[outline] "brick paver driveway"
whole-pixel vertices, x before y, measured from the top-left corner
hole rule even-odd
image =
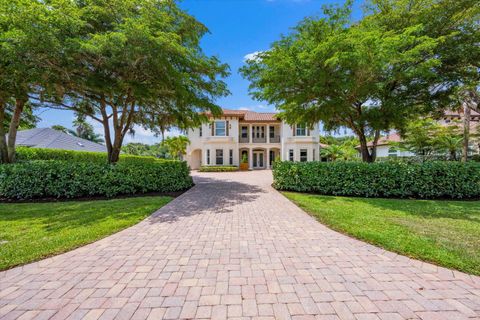
[[[270,187],[271,175],[269,171],[239,173],[195,174],[197,185],[138,225],[90,245],[50,259],[0,273],[0,318],[81,319],[207,318],[334,319],[480,319],[480,279],[393,254],[335,232],[318,223]]]

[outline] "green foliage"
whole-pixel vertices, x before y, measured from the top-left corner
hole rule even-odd
[[[325,158],[330,161],[335,161],[339,160],[348,161],[356,160],[358,152],[357,151],[352,143],[353,140],[347,140],[339,144],[334,144],[321,147],[320,152],[321,157]]]
[[[186,149],[189,143],[190,143],[189,139],[185,136],[178,136],[176,137],[168,137],[164,140],[162,141],[161,145],[167,149],[170,156],[175,159],[179,159],[186,153]]]
[[[459,128],[455,123],[445,126],[440,125],[434,120],[430,118],[421,118],[408,123],[402,133],[402,142],[391,143],[392,146],[414,153],[420,160],[424,161],[434,159],[441,159],[458,160],[458,156],[461,152],[463,138]]]
[[[236,166],[201,166],[199,170],[201,172],[230,172],[237,171],[240,169]]]
[[[158,158],[167,158],[168,152],[167,148],[159,143],[157,144],[151,145],[140,143],[136,143],[132,142],[122,146],[122,152],[125,154],[143,156],[152,156]]]
[[[37,148],[19,147],[17,150],[17,158],[19,161],[40,160],[59,160],[66,161],[89,162],[106,163],[108,158],[106,152],[97,152],[77,151],[57,149]],[[120,162],[140,163],[162,161],[152,156],[140,156],[125,154],[120,155]]]
[[[247,154],[243,154],[241,161],[241,163],[248,163],[248,158]]]
[[[389,162],[368,163],[354,162],[338,162],[330,163],[314,162],[296,163],[284,161],[275,163],[273,169],[274,185],[277,189],[304,192],[311,192],[328,195],[334,195],[368,197],[422,198],[446,198],[459,199],[480,197],[480,164],[472,162],[468,163],[434,161],[421,163]]]
[[[122,161],[115,165],[97,162],[79,161],[44,160],[22,162],[9,165],[0,165],[0,198],[11,199],[62,198],[72,198],[96,196],[110,197],[127,194],[140,194],[150,192],[172,192],[184,190],[192,186],[193,182],[190,176],[188,167],[185,162],[176,161],[158,160],[138,162]]]
[[[441,109],[453,102],[450,95],[458,85],[478,76],[479,47],[478,42],[479,30],[478,26],[479,6],[476,0],[443,1],[429,0],[374,0],[369,3],[371,10],[359,21],[354,21],[350,15],[352,1],[348,1],[344,8],[327,8],[322,19],[307,18],[294,28],[292,33],[273,43],[269,49],[249,60],[241,72],[251,83],[250,87],[253,97],[274,104],[282,111],[280,116],[290,123],[305,123],[312,126],[321,120],[328,131],[347,126],[359,137],[363,161],[373,162],[376,154],[367,147],[367,137],[377,135],[392,128],[401,129],[408,120],[436,109]],[[465,65],[467,59],[477,67],[458,72],[456,67]],[[461,47],[462,56],[454,52],[457,46]]]

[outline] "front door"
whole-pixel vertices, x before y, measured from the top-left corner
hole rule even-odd
[[[264,151],[253,151],[253,168],[256,169],[264,168]]]

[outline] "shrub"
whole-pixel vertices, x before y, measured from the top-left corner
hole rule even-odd
[[[107,152],[98,152],[78,151],[57,149],[39,148],[17,147],[16,152],[16,158],[18,161],[37,160],[57,160],[72,161],[106,163],[107,161]],[[159,161],[164,160],[149,156],[140,156],[125,154],[121,154],[119,162],[132,162],[139,163]]]
[[[302,192],[311,192],[329,195],[356,196],[365,197],[427,198],[451,198],[456,199],[480,197],[480,164],[476,163],[444,162],[435,162],[416,163],[396,162],[361,163],[353,162],[336,162],[332,163],[316,162],[276,162],[273,169],[274,187],[280,190],[286,190]]]
[[[237,171],[240,169],[236,166],[203,166],[198,170],[201,172],[228,172]]]
[[[36,160],[7,165],[0,165],[0,198],[7,199],[15,199],[19,200],[41,198],[71,198],[95,196],[101,196],[112,197],[117,195],[136,194],[151,192],[175,192],[189,188],[193,183],[186,163],[179,161],[155,161],[139,163],[123,162],[113,165],[105,163],[81,161],[45,160]]]

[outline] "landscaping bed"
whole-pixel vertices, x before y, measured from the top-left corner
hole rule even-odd
[[[239,167],[235,166],[201,166],[199,170],[201,172],[230,172],[239,171]]]
[[[327,196],[287,192],[283,194],[322,223],[338,231],[397,253],[436,264],[442,266],[473,274],[480,275],[480,201],[413,200],[395,199],[373,199]]]
[[[133,225],[139,222],[173,199],[169,197],[138,197],[134,198],[90,201],[77,201],[48,203],[0,204],[0,270],[4,270],[15,266],[35,261],[50,256],[71,250],[75,248],[95,241]]]
[[[473,162],[466,163],[438,161],[419,163],[391,162],[366,163],[358,162],[285,162],[275,162],[273,169],[274,187],[280,190],[315,193],[327,195],[355,196],[362,197],[407,198],[434,199],[480,199],[480,164]]]

